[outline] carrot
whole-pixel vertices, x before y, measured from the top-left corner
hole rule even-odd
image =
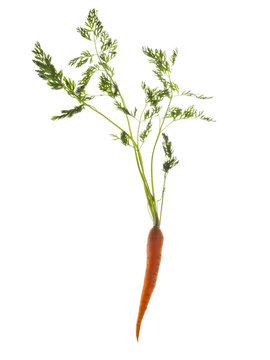
[[[153,227],[150,231],[148,236],[147,249],[147,263],[145,275],[143,288],[141,296],[139,311],[137,319],[136,329],[136,333],[137,341],[139,340],[139,336],[142,320],[146,310],[152,294],[155,287],[158,275],[161,260],[163,241],[163,235],[159,227]]]
[[[37,67],[37,74],[54,90],[64,90],[72,99],[77,101],[77,105],[68,110],[62,110],[60,114],[52,117],[52,121],[71,117],[85,110],[90,109],[107,121],[110,125],[114,126],[116,133],[112,134],[113,139],[122,143],[126,149],[132,148],[134,152],[136,163],[146,197],[147,205],[153,226],[148,236],[147,255],[147,263],[136,328],[136,335],[138,341],[141,323],[156,283],[160,264],[163,241],[163,236],[160,229],[166,184],[168,173],[180,162],[174,154],[171,140],[164,131],[170,126],[179,120],[198,118],[208,121],[215,121],[210,117],[206,116],[203,111],[199,111],[192,105],[184,109],[173,104],[175,98],[179,96],[187,96],[202,99],[210,99],[211,97],[193,93],[189,90],[183,91],[172,79],[172,72],[178,53],[177,48],[173,50],[172,54],[169,58],[164,50],[147,47],[141,49],[151,64],[155,66],[154,74],[162,85],[154,88],[150,87],[143,81],[141,86],[145,96],[145,104],[142,111],[138,111],[137,107],[127,108],[125,99],[115,78],[115,72],[110,62],[117,55],[117,40],[113,40],[104,29],[95,9],[91,9],[84,26],[76,29],[85,40],[92,42],[92,49],[84,51],[78,56],[69,61],[69,65],[78,68],[85,67],[82,77],[76,82],[69,77],[64,75],[62,70],[58,71],[52,63],[52,57],[44,52],[39,42],[36,42],[33,52],[34,56],[33,62]],[[113,99],[116,109],[121,111],[126,120],[126,125],[121,122],[116,122],[93,104],[93,99],[100,96],[107,96]],[[154,159],[157,145],[163,137],[162,145],[165,157],[160,168],[163,174],[163,186],[158,194],[155,185]],[[153,144],[150,162],[150,171],[148,177],[144,161],[144,155],[141,148],[151,137],[150,132],[153,136]],[[88,85],[99,71],[98,91],[92,91]],[[101,150],[101,143],[94,152],[99,157]],[[93,137],[99,137],[98,133],[92,130]],[[131,67],[133,72],[136,68],[136,62]],[[137,121],[133,127],[132,118]],[[105,157],[101,165],[105,165]],[[127,169],[123,165],[123,170]]]

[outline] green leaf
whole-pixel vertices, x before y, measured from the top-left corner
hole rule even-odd
[[[120,138],[123,145],[127,146],[128,144],[129,146],[129,138],[128,134],[124,131],[122,131],[121,134]]]
[[[146,128],[142,133],[141,131],[140,138],[142,143],[144,143],[146,139],[151,131],[152,126],[151,119],[147,124]]]
[[[171,81],[169,81],[168,84],[168,86],[171,90],[176,92],[179,93],[179,88],[177,84]]]
[[[188,91],[184,91],[179,95],[182,96],[189,96],[194,97],[200,99],[210,99],[214,97],[211,97],[205,96],[201,94],[197,94],[193,93],[189,90]]]
[[[103,26],[97,15],[97,10],[93,9],[89,11],[87,19],[85,23],[85,27],[80,27],[76,30],[85,38],[90,41],[94,40],[99,39],[101,43],[101,52],[99,55],[100,59],[107,64],[116,54],[117,44],[117,40],[112,40],[108,33],[103,28]]]
[[[168,173],[170,169],[171,169],[176,166],[179,162],[179,160],[177,160],[174,156],[172,159],[166,160],[163,164],[163,171],[166,173]]]
[[[76,114],[80,112],[84,109],[84,105],[79,105],[81,106],[76,106],[72,109],[68,110],[63,110],[61,111],[61,115],[55,116],[54,116],[50,119],[54,120],[57,120],[65,118],[69,118]]]
[[[159,70],[153,70],[153,71],[156,76],[161,82],[163,84],[164,88],[167,88],[168,86],[168,82],[165,78],[163,73]]]
[[[117,108],[117,109],[121,111],[125,114],[127,115],[131,115],[131,114],[127,108],[123,106],[122,105],[121,103],[116,100],[114,103],[114,104]]]
[[[158,115],[161,109],[161,107],[157,106],[152,106],[151,108],[146,110],[144,113],[144,121],[148,119],[152,119],[154,116]]]
[[[173,156],[173,152],[174,152],[172,148],[172,144],[169,140],[168,136],[164,133],[162,133],[163,139],[164,140],[162,144],[166,159],[164,163],[163,164],[163,171],[167,174],[169,170],[176,166],[179,162],[175,156]]]
[[[75,81],[69,78],[64,77],[63,82],[64,80],[64,87],[68,94],[73,97],[76,97],[75,91],[76,85]]]
[[[81,80],[79,80],[77,90],[76,88],[76,93],[79,94],[81,94],[85,89],[92,77],[99,69],[99,65],[95,64],[95,65],[88,67],[86,71],[83,74],[83,76]]]
[[[163,139],[164,139],[163,143],[163,147],[165,154],[165,156],[169,158],[169,159],[171,158],[173,153],[171,141],[170,143],[168,136],[164,133],[162,133]]]
[[[97,38],[101,33],[103,29],[103,26],[99,19],[98,20],[97,12],[95,9],[91,9],[93,10],[90,10],[88,15],[87,20],[85,23],[86,27],[88,27],[90,31],[92,31]]]
[[[215,121],[210,117],[205,116],[203,111],[199,111],[196,109],[195,108],[193,104],[186,109],[183,110],[183,109],[176,107],[170,107],[168,111],[167,110],[166,118],[173,118],[173,121],[175,121],[183,119],[195,118],[199,118],[203,120],[209,121]]]
[[[92,41],[91,36],[90,38],[90,33],[91,33],[88,29],[80,27],[77,27],[77,32],[79,32],[83,38],[88,39],[86,40]]]
[[[169,91],[166,87],[162,90],[155,88],[151,89],[151,88],[145,85],[145,83],[143,83],[142,86],[146,96],[146,103],[149,103],[150,105],[155,107],[156,106],[166,97],[168,97],[169,99],[170,95]]]
[[[44,53],[39,42],[36,42],[33,52],[35,56],[33,60],[33,61],[38,68],[36,71],[41,78],[46,81],[47,81],[47,83],[52,89],[57,90],[64,88],[63,77],[63,72],[61,71],[57,71],[54,66],[51,62],[51,56]]]
[[[120,135],[120,138],[119,136],[114,134],[110,134],[113,138],[113,140],[120,140],[123,145],[125,146],[130,145],[129,142],[129,135],[124,131],[122,131]]]
[[[136,118],[136,115],[138,110],[135,106],[133,113],[132,114],[132,111],[130,115],[135,118]]]
[[[171,63],[172,63],[173,66],[178,55],[178,50],[176,47],[173,51],[173,53],[170,59]]]
[[[148,57],[148,61],[156,66],[156,70],[162,72],[160,73],[166,74],[170,72],[171,71],[169,63],[167,60],[166,52],[161,50],[162,49],[156,49],[154,50],[148,47],[143,47],[142,49],[144,54]]]
[[[110,134],[113,138],[113,140],[120,140],[119,136],[118,136],[114,134]]]
[[[102,91],[108,94],[109,97],[116,98],[119,94],[119,90],[117,85],[115,81],[111,79],[110,79],[108,75],[104,73],[102,73],[100,77],[99,88]]]
[[[89,61],[91,64],[94,55],[92,54],[88,51],[83,51],[80,56],[75,58],[71,60],[70,59],[69,65],[71,66],[76,65],[76,67],[80,67]]]
[[[75,65],[80,58],[81,57],[75,57],[77,58],[72,58],[74,59],[70,60],[68,64],[71,66]]]

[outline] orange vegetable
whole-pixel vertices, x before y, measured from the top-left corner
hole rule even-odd
[[[208,121],[214,121],[211,117],[205,116],[203,111],[199,111],[192,105],[186,108],[179,107],[173,104],[175,98],[181,96],[187,96],[199,99],[211,99],[209,97],[186,90],[180,89],[171,77],[173,68],[179,51],[175,48],[169,58],[164,50],[144,47],[142,49],[148,60],[156,68],[152,71],[162,85],[154,88],[150,87],[143,81],[141,85],[145,98],[145,105],[141,112],[137,114],[138,108],[127,108],[123,95],[118,84],[115,79],[114,69],[111,65],[111,60],[117,55],[117,40],[113,40],[104,29],[95,9],[91,9],[84,27],[78,27],[77,30],[83,38],[92,43],[92,50],[83,51],[80,55],[70,60],[69,65],[77,68],[86,67],[78,83],[64,75],[62,70],[58,71],[52,63],[52,57],[44,52],[39,42],[36,42],[33,52],[34,56],[33,62],[37,67],[37,73],[54,90],[65,90],[78,104],[68,110],[62,110],[60,114],[52,117],[52,121],[71,117],[89,108],[111,124],[117,132],[112,135],[114,140],[120,141],[127,149],[132,148],[134,152],[137,167],[143,184],[143,188],[146,196],[148,210],[154,227],[150,231],[148,238],[147,253],[147,263],[136,328],[136,335],[138,340],[143,317],[156,284],[161,258],[163,242],[163,235],[160,229],[167,175],[179,162],[173,151],[172,144],[168,136],[164,131],[171,125],[180,120],[198,118]],[[121,111],[126,120],[126,125],[113,120],[96,107],[94,97],[107,96],[113,99],[117,110]],[[161,168],[163,175],[163,186],[160,190],[161,196],[156,192],[154,177],[154,157],[157,145],[163,137],[162,145],[165,156]],[[149,179],[145,170],[142,147],[152,132],[154,144],[153,142],[150,166]],[[94,92],[87,86],[97,74],[99,79],[98,84],[99,93]],[[134,129],[132,124],[133,118],[137,121]],[[93,131],[93,136],[100,136]],[[127,171],[124,165],[123,170]]]
[[[139,338],[140,329],[142,320],[146,310],[152,294],[155,287],[158,275],[161,260],[163,241],[163,235],[159,227],[153,227],[150,231],[148,236],[147,251],[147,263],[145,275],[143,288],[141,296],[139,311],[137,319],[136,329],[136,333],[137,341]]]

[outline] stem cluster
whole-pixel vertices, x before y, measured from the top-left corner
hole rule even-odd
[[[114,138],[121,141],[125,146],[129,145],[133,148],[136,164],[142,180],[148,207],[154,226],[159,227],[161,222],[166,180],[170,169],[179,163],[173,154],[172,146],[167,135],[162,132],[175,121],[190,118],[198,118],[209,121],[213,121],[201,111],[197,111],[193,105],[185,110],[177,107],[172,107],[172,99],[177,96],[191,96],[202,99],[209,98],[202,95],[197,95],[188,90],[180,93],[179,88],[171,79],[171,72],[178,54],[177,48],[168,60],[166,53],[161,50],[143,47],[143,52],[148,58],[149,62],[155,65],[153,72],[161,84],[161,87],[150,88],[143,81],[142,88],[145,94],[145,105],[139,118],[136,118],[137,108],[132,111],[128,109],[126,103],[114,76],[114,69],[110,66],[110,62],[116,56],[117,41],[110,38],[97,16],[97,11],[94,9],[89,12],[85,26],[77,28],[82,37],[94,43],[94,54],[87,50],[68,62],[70,66],[82,67],[87,66],[80,81],[76,84],[73,80],[64,76],[62,71],[57,71],[51,61],[51,56],[45,54],[38,41],[33,51],[35,57],[33,61],[38,67],[37,72],[40,77],[47,82],[50,87],[55,90],[63,89],[80,104],[69,110],[62,110],[61,115],[53,116],[53,120],[69,117],[84,110],[86,107],[97,113],[115,127],[120,132],[120,136],[113,134]],[[162,134],[164,140],[163,147],[165,154],[165,161],[163,165],[164,178],[161,196],[161,205],[159,211],[154,182],[154,154],[161,135]],[[113,99],[115,105],[125,116],[128,130],[126,130],[94,106],[92,102],[98,96],[107,96]],[[160,118],[151,156],[151,164],[150,181],[148,181],[145,170],[141,148],[152,129],[152,123],[156,117]],[[86,88],[93,76],[99,72],[99,86],[100,94],[90,95],[86,93]],[[132,132],[131,118],[135,118],[138,122],[136,135]],[[165,112],[161,116],[162,105],[166,100]],[[147,121],[147,125],[141,133],[142,124]],[[167,124],[166,119],[171,119]]]

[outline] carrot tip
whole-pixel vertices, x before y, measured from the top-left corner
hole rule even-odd
[[[139,340],[139,332],[140,331],[136,330],[136,335],[137,343]]]

